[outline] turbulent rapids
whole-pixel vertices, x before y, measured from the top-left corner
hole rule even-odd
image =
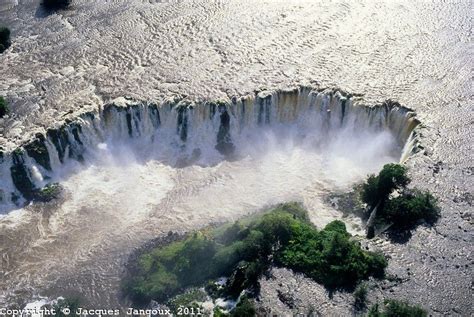
[[[313,224],[320,228],[335,220],[343,220],[350,234],[365,247],[382,252],[389,260],[386,280],[368,280],[368,307],[388,299],[407,300],[426,309],[433,316],[467,316],[472,315],[472,247],[474,186],[472,100],[472,1],[256,1],[244,0],[222,1],[194,0],[166,1],[71,1],[70,9],[47,13],[43,0],[0,0],[0,27],[9,28],[11,44],[0,56],[0,97],[6,100],[0,111],[0,307],[24,308],[29,303],[44,303],[59,297],[80,298],[85,308],[125,308],[132,305],[122,298],[120,284],[137,250],[173,233],[195,232],[212,224],[226,223],[254,215],[279,203],[295,201],[302,204]],[[405,235],[393,237],[389,231],[366,240],[367,226],[354,187],[368,179],[366,175],[379,173],[386,163],[402,162],[408,168],[411,188],[429,192],[437,199],[442,215],[433,226],[422,223]],[[354,316],[354,297],[363,293],[327,292],[321,285],[283,268],[272,268],[272,279],[261,279],[258,306],[279,317],[312,311],[323,316]]]
[[[349,189],[354,183],[379,170],[384,163],[403,160],[414,149],[416,138],[414,130],[418,123],[414,112],[391,101],[368,107],[358,98],[339,90],[299,87],[293,89],[274,91],[259,91],[246,96],[213,102],[192,102],[177,98],[157,104],[138,102],[121,98],[94,112],[89,112],[37,135],[35,139],[12,151],[3,153],[1,167],[1,188],[3,216],[0,220],[0,250],[3,255],[2,273],[4,280],[0,303],[21,305],[39,295],[55,298],[59,296],[79,295],[92,305],[119,305],[119,284],[124,262],[131,251],[149,240],[172,231],[185,232],[216,222],[232,220],[276,203],[292,200],[303,202],[312,221],[320,227],[343,215],[325,202],[324,198],[330,192]],[[59,182],[64,186],[65,197],[49,203],[34,203],[35,192],[52,182]],[[345,219],[351,232],[362,232],[360,218],[350,217]]]

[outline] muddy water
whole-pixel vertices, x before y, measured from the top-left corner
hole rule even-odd
[[[38,1],[26,1],[8,1],[0,6],[0,20],[11,26],[14,39],[12,48],[0,57],[0,92],[12,103],[13,115],[1,124],[2,146],[11,147],[44,127],[54,124],[71,110],[96,107],[110,98],[127,95],[144,100],[153,100],[176,93],[213,98],[251,91],[260,86],[288,87],[297,82],[317,81],[365,94],[367,100],[393,98],[416,109],[424,125],[422,136],[425,150],[409,161],[416,185],[432,190],[439,198],[444,216],[435,229],[419,229],[407,245],[393,245],[385,241],[377,242],[392,257],[390,270],[399,273],[410,267],[413,272],[402,285],[378,296],[394,296],[420,302],[438,314],[467,315],[473,310],[470,303],[472,252],[472,139],[472,29],[470,1],[363,1],[234,1],[229,3],[204,1],[161,2],[125,1],[103,2],[75,0],[76,10],[46,16],[38,7]],[[41,213],[35,210],[17,211],[2,219],[1,237],[2,259],[1,301],[8,304],[14,298],[28,298],[33,294],[56,296],[61,293],[81,292],[93,303],[114,303],[116,294],[102,291],[113,289],[126,251],[167,227],[183,230],[223,216],[220,209],[202,217],[202,206],[235,205],[218,194],[220,189],[247,207],[259,208],[269,196],[303,199],[315,214],[319,192],[333,188],[335,181],[321,176],[290,180],[296,185],[285,194],[270,185],[289,181],[287,176],[271,182],[268,189],[256,186],[243,204],[238,188],[255,177],[261,163],[237,169],[243,161],[203,168],[196,166],[175,170],[156,162],[137,166],[127,175],[141,184],[159,184],[131,192],[137,197],[154,191],[147,204],[126,199],[131,187],[124,183],[120,195],[103,185],[109,183],[120,192],[120,177],[110,179],[103,175],[113,175],[113,167],[92,167],[65,180],[71,196],[61,207],[49,207]],[[107,205],[136,205],[146,210],[136,217]],[[113,213],[122,214],[133,228],[126,235],[111,227],[124,225]],[[295,154],[300,164],[315,163],[310,154]],[[215,196],[199,200],[201,187]],[[376,168],[375,164],[354,173],[359,175]],[[249,176],[239,182],[231,171]],[[228,214],[236,217],[244,208],[240,207]],[[232,188],[223,186],[229,179],[234,181]],[[102,214],[91,201],[103,206]],[[321,172],[328,170],[319,165],[314,167]],[[315,182],[316,190],[304,186]],[[200,206],[192,214],[190,205]],[[120,165],[118,175],[127,169]],[[305,168],[302,178],[309,177]],[[215,176],[219,168],[225,172]],[[272,169],[282,165],[274,162]]]
[[[362,179],[369,173],[377,171],[384,163],[398,160],[390,155],[395,142],[390,133],[385,132],[341,137],[324,146],[314,142],[320,138],[313,136],[303,138],[286,133],[276,133],[271,129],[260,129],[254,133],[259,136],[254,142],[242,143],[238,160],[222,161],[209,165],[193,165],[182,168],[176,168],[156,160],[143,162],[125,147],[117,146],[112,152],[106,143],[100,146],[101,161],[90,160],[87,168],[73,162],[63,168],[68,176],[61,180],[66,190],[64,200],[52,204],[34,205],[12,212],[1,219],[2,252],[4,256],[3,304],[25,300],[36,295],[50,296],[69,295],[81,296],[90,305],[118,305],[119,281],[127,255],[136,247],[153,238],[169,231],[187,231],[214,222],[233,220],[276,203],[293,200],[300,201],[308,208],[312,221],[319,226],[341,217],[340,213],[323,203],[324,196],[331,191],[349,189],[353,183]],[[361,233],[358,219],[346,219],[352,233]]]

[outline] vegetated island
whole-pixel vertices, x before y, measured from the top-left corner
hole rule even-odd
[[[192,307],[203,312],[203,302],[210,301],[214,306],[214,316],[253,316],[256,310],[249,299],[258,295],[259,289],[259,278],[268,272],[272,266],[286,267],[303,274],[332,290],[341,289],[353,289],[358,282],[371,276],[382,279],[387,263],[385,257],[379,253],[363,250],[347,231],[344,223],[337,220],[330,223],[320,231],[310,222],[306,211],[298,203],[286,203],[278,206],[262,214],[243,219],[235,223],[201,229],[167,245],[153,248],[140,255],[132,265],[130,274],[124,284],[124,292],[138,305],[148,305],[151,300],[164,303],[176,313],[180,306]],[[222,307],[215,303],[223,303]]]
[[[183,307],[188,308],[189,315],[211,308],[214,316],[254,316],[256,312],[252,299],[259,295],[259,279],[274,266],[284,267],[303,274],[331,290],[354,291],[355,309],[361,311],[366,309],[367,288],[360,282],[370,277],[383,278],[387,264],[385,257],[379,253],[363,250],[358,242],[347,231],[344,223],[336,219],[320,231],[309,220],[307,212],[300,204],[292,202],[279,205],[258,215],[248,217],[234,223],[208,227],[184,236],[177,236],[166,243],[143,251],[130,262],[128,268],[129,273],[123,284],[124,294],[138,305],[149,306],[152,301],[164,304],[176,314]],[[397,164],[386,164],[378,175],[370,175],[365,183],[358,186],[356,198],[365,206],[364,212],[367,219],[370,239],[370,226],[389,224],[392,231],[406,231],[414,228],[423,221],[431,225],[441,216],[436,200],[430,193],[406,187],[411,181],[407,174],[407,167]],[[368,316],[426,316],[426,310],[402,301],[388,299],[381,304],[376,303],[369,309]]]
[[[407,167],[399,164],[386,164],[378,175],[369,175],[367,181],[359,187],[361,200],[366,204],[365,215],[368,219],[367,224],[367,237],[371,238],[375,235],[375,226],[388,227],[390,235],[393,237],[401,234],[406,236],[411,230],[424,223],[430,226],[434,224],[440,217],[440,209],[438,205],[437,200],[430,192],[408,187],[411,180],[407,174],[408,170]]]

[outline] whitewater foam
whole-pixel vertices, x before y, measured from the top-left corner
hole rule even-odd
[[[52,298],[72,293],[81,296],[94,305],[117,305],[121,271],[129,252],[149,240],[170,231],[185,232],[216,222],[234,220],[277,203],[293,200],[302,202],[308,210],[311,220],[320,227],[335,219],[342,219],[342,214],[323,201],[328,193],[347,189],[388,162],[398,162],[404,145],[416,124],[413,113],[397,104],[389,103],[373,107],[358,105],[348,96],[338,91],[298,88],[293,90],[260,93],[235,100],[197,105],[181,101],[165,102],[159,106],[146,103],[111,104],[96,114],[88,113],[46,135],[44,148],[36,142],[36,149],[48,149],[48,160],[31,150],[6,156],[1,170],[9,172],[9,167],[21,164],[30,176],[39,173],[44,180],[34,178],[33,184],[38,187],[47,182],[58,181],[65,187],[65,199],[47,204],[31,204],[0,219],[0,250],[9,260],[2,268],[6,295],[0,302],[9,303],[17,301],[16,291],[34,290]],[[360,219],[344,218],[353,234],[362,234]],[[18,181],[11,179],[1,185],[4,192]],[[13,225],[19,216],[23,219]],[[14,191],[21,195],[21,188]]]

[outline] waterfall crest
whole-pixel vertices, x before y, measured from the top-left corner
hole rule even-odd
[[[58,128],[49,129],[43,134],[37,134],[35,139],[8,153],[0,152],[0,211],[12,209],[34,199],[34,192],[57,178],[57,174],[68,161],[84,162],[92,158],[100,158],[102,148],[112,144],[125,144],[141,157],[157,159],[177,167],[193,164],[212,164],[221,159],[235,159],[244,153],[240,151],[250,139],[258,139],[263,129],[276,129],[280,127],[296,127],[296,129],[281,129],[287,133],[296,133],[303,139],[309,134],[315,136],[311,140],[321,144],[332,142],[336,136],[350,137],[362,133],[389,133],[395,140],[393,150],[403,162],[415,147],[414,130],[419,123],[413,111],[390,100],[378,105],[368,106],[355,96],[339,90],[301,86],[292,89],[269,91],[258,91],[252,94],[227,100],[194,102],[178,98],[169,99],[159,103],[138,102],[122,98],[106,105],[94,112],[87,112],[72,120],[68,120]]]

